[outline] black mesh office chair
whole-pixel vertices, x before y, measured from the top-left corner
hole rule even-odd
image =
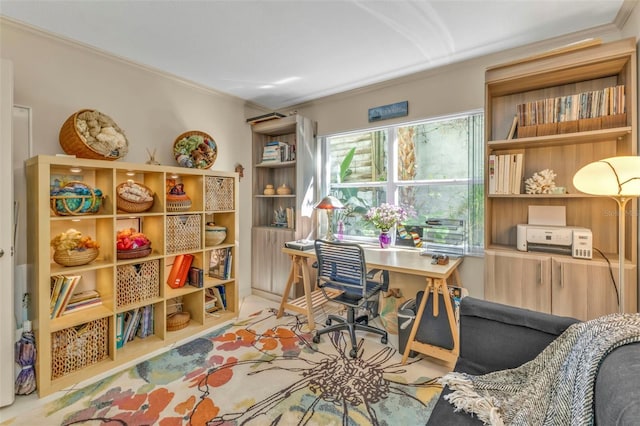
[[[355,334],[356,330],[368,331],[382,336],[380,341],[385,345],[388,340],[387,332],[383,330],[368,325],[368,316],[366,315],[356,318],[356,310],[365,307],[375,306],[373,313],[377,315],[377,297],[380,291],[386,291],[388,287],[388,272],[376,270],[367,272],[364,251],[359,245],[351,243],[316,240],[314,244],[317,258],[318,275],[317,282],[318,286],[328,299],[347,306],[347,318],[334,315],[329,315],[326,323],[328,327],[318,330],[313,338],[314,343],[319,343],[321,335],[338,330],[349,330],[352,348],[349,353],[354,359],[357,355],[357,343]],[[327,293],[327,288],[343,291],[339,296]],[[338,324],[331,325],[334,320]],[[379,279],[374,279],[375,275]]]

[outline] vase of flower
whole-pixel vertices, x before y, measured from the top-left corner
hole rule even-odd
[[[379,238],[380,247],[384,249],[389,248],[391,244],[391,236],[388,229],[381,229],[378,240]]]

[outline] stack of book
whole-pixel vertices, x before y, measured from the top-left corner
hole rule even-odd
[[[286,162],[295,160],[295,145],[290,145],[284,142],[278,141],[270,141],[264,146],[263,150],[262,163],[281,162]]]
[[[488,162],[488,170],[489,194],[521,194],[524,175],[524,153],[515,153],[513,154],[490,155]]]
[[[146,305],[146,306],[138,308],[122,313],[116,314],[116,347],[121,348],[128,342],[132,341],[136,337],[144,338],[154,333],[154,305]]]
[[[231,247],[225,247],[227,248],[214,249],[211,251],[208,276],[225,280],[232,278],[231,277],[232,256]]]
[[[71,296],[67,305],[65,309],[62,313],[62,315],[66,315],[72,313],[85,309],[101,305],[102,301],[99,294],[95,289],[86,291],[75,293]]]
[[[208,313],[212,313],[221,310],[226,310],[226,293],[224,285],[220,285],[205,289],[205,311]]]
[[[50,309],[50,318],[52,319],[61,316],[68,304],[81,277],[78,275],[56,275],[51,277]]]

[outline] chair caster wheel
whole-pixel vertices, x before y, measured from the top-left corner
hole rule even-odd
[[[312,341],[315,343],[319,343],[320,341],[320,336],[317,334],[313,336]]]
[[[381,343],[386,345],[388,342],[388,338],[384,336],[381,339]]]
[[[329,318],[327,318],[325,322],[325,325],[330,326],[332,324],[332,320]]]
[[[356,358],[357,356],[357,350],[352,348],[349,353],[350,357],[352,358]]]

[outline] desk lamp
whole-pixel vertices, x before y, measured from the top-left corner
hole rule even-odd
[[[336,238],[333,232],[333,209],[343,209],[344,205],[334,196],[329,195],[324,197],[321,201],[314,206],[315,209],[320,209],[326,211],[328,223],[326,237],[325,235],[325,240],[330,241],[335,241]]]
[[[619,312],[623,314],[625,305],[624,274],[625,250],[625,206],[629,200],[640,196],[640,156],[621,156],[612,157],[593,162],[582,167],[573,177],[573,183],[576,189],[584,193],[601,196],[607,196],[612,198],[618,203],[618,233],[619,275],[618,281],[619,285]]]

